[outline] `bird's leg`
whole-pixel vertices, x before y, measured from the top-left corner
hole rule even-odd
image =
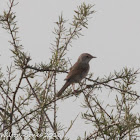
[[[70,84],[72,85],[72,94],[75,94],[75,84],[74,83]]]
[[[77,90],[75,90],[75,83],[72,84],[73,94],[76,95],[77,95]]]
[[[78,89],[75,90],[75,84],[72,84],[73,90],[73,94],[77,97],[79,95],[80,91],[79,89],[82,88],[81,87],[80,83],[78,83],[80,87],[80,88],[78,86]]]
[[[75,91],[75,84],[73,82],[72,85],[73,91]]]

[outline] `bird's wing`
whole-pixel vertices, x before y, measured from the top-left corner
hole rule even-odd
[[[76,75],[78,72],[78,68],[77,61],[70,69],[70,70],[66,78],[64,79],[67,80],[73,75]]]
[[[76,75],[82,75],[82,73],[88,71],[89,69],[89,67],[85,68],[83,68],[79,65],[76,63],[75,63],[71,69],[70,70],[70,71],[67,76],[65,80],[68,80],[72,78],[72,79],[75,78]]]
[[[77,67],[77,62],[70,68],[70,72],[71,71]]]
[[[72,71],[67,75],[67,76],[65,80],[67,80],[71,79],[77,75],[81,73],[81,70],[76,69],[78,70]]]

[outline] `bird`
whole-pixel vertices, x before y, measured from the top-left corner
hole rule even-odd
[[[64,80],[66,80],[65,84],[63,86],[56,95],[58,97],[60,97],[67,87],[71,85],[72,84],[76,83],[80,83],[80,81],[86,77],[89,71],[90,65],[89,67],[89,63],[92,58],[96,58],[97,57],[90,55],[92,54],[86,53],[82,53],[79,57],[76,63],[71,67],[69,72],[67,76]]]

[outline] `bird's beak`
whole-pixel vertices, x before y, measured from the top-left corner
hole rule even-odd
[[[91,58],[98,58],[96,57],[91,55]]]

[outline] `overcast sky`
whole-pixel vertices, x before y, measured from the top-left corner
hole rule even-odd
[[[130,68],[140,68],[139,59],[140,61],[140,10],[139,6],[140,4],[140,0],[86,0],[86,4],[95,4],[94,8],[96,12],[89,21],[88,29],[85,29],[81,32],[85,35],[72,43],[73,47],[70,47],[68,52],[67,57],[71,58],[73,64],[75,62],[80,54],[84,52],[87,52],[97,57],[97,60],[92,60],[90,64],[91,68],[90,72],[94,72],[95,78],[98,76],[103,77],[101,76],[107,75],[115,70],[120,71],[123,67],[127,66]],[[51,55],[50,50],[51,45],[49,44],[54,42],[54,36],[52,33],[55,24],[53,23],[58,20],[58,16],[63,12],[64,18],[70,22],[71,22],[73,17],[74,11],[84,0],[20,0],[19,4],[15,9],[17,17],[18,23],[19,28],[20,26],[19,35],[21,40],[24,47],[25,51],[29,52],[32,58],[32,63],[44,62],[48,62],[50,55]],[[80,108],[80,100],[75,100],[77,101],[72,100],[70,105],[68,102],[70,101],[62,102],[60,115],[64,116],[63,117],[64,123],[69,124],[71,119],[74,119],[79,112]],[[0,56],[0,65],[6,67],[7,64],[10,64],[11,60],[10,55],[12,54],[9,50],[10,46],[7,41],[9,40],[9,36],[4,30],[0,29],[0,49],[1,47]],[[82,131],[86,130],[84,126],[80,125],[82,130],[77,129],[79,128],[75,126],[70,134],[71,139],[77,138],[74,136],[80,135]],[[6,0],[0,0],[0,14],[6,6]],[[139,82],[137,84],[136,90],[140,90]],[[75,125],[81,124],[80,118]],[[67,108],[72,111],[68,112]],[[62,79],[62,85],[63,83],[63,77]],[[65,107],[62,105],[65,104]]]

